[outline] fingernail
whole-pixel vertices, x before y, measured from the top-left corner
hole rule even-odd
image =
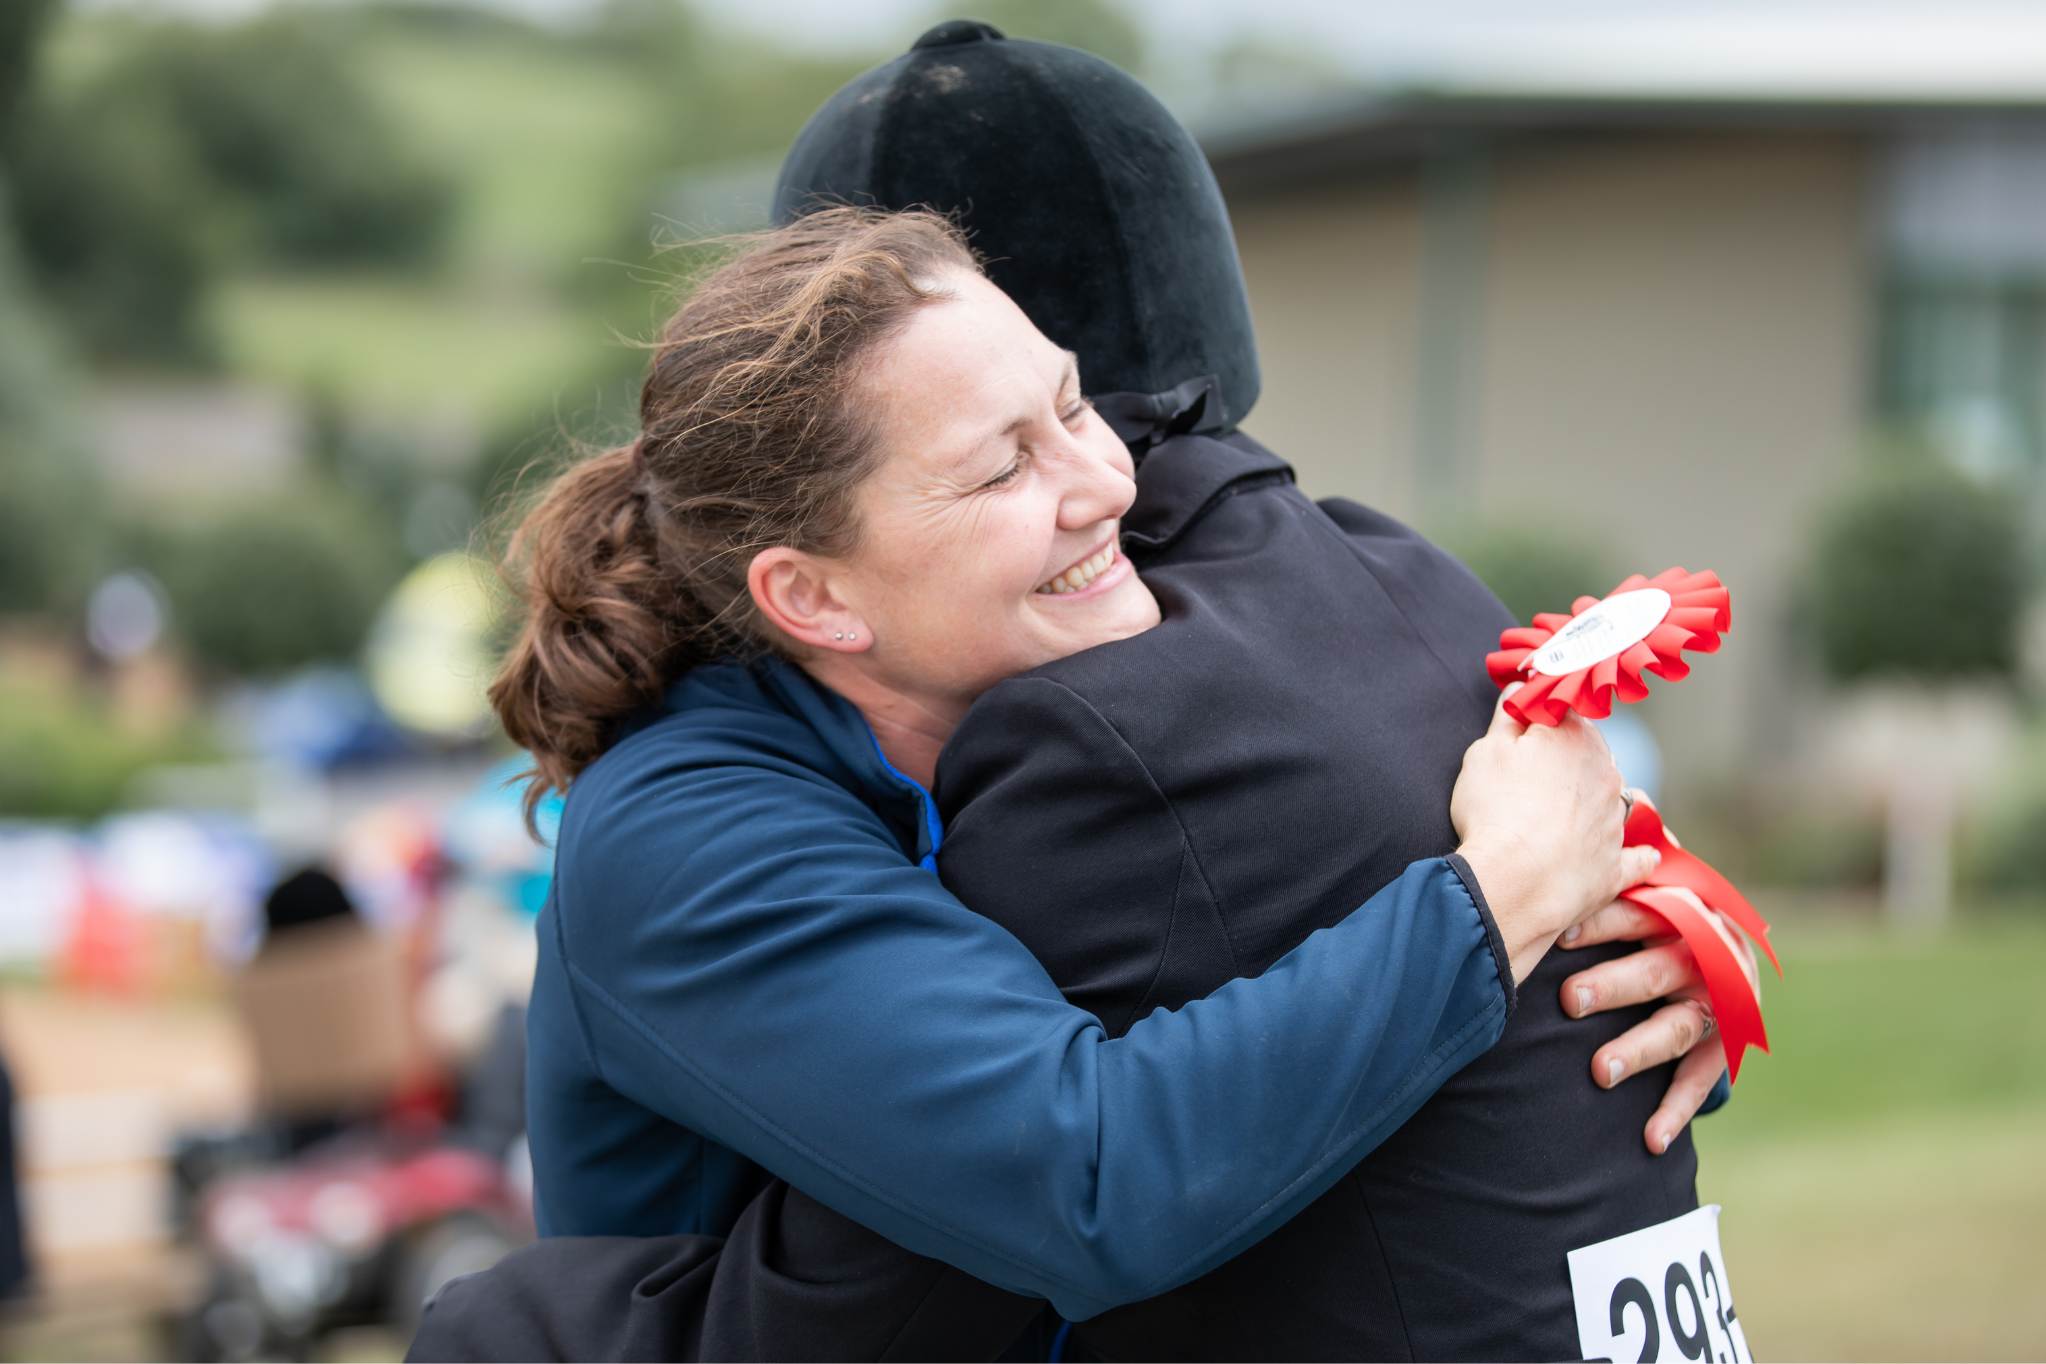
[[[1589,986],[1580,986],[1575,989],[1576,1001],[1576,1016],[1583,1017],[1592,1011],[1594,1000],[1594,992]],[[1622,1063],[1613,1062],[1617,1065]]]
[[[1626,1062],[1618,1057],[1608,1060],[1608,1086],[1617,1085],[1626,1073]]]
[[[1561,942],[1566,945],[1572,944],[1581,936],[1582,930],[1580,925],[1573,925],[1565,930],[1561,937]]]
[[[1657,1150],[1659,1154],[1666,1153],[1673,1141],[1673,1134],[1663,1133],[1657,1136]]]

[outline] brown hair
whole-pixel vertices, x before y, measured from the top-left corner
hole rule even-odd
[[[760,617],[746,584],[752,558],[780,544],[824,555],[846,554],[859,542],[853,494],[878,460],[874,422],[850,401],[860,362],[877,344],[898,333],[918,307],[943,295],[931,282],[942,271],[980,269],[958,228],[936,213],[837,207],[740,241],[744,252],[703,279],[661,333],[642,392],[640,439],[586,460],[557,479],[514,531],[504,562],[505,575],[525,608],[524,619],[489,695],[509,737],[532,752],[536,771],[527,793],[528,811],[548,789],[563,789],[610,744],[623,717],[655,704],[672,683],[699,663],[787,649],[787,641]]]

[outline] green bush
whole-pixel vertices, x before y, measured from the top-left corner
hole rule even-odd
[[[313,661],[350,657],[359,649],[375,611],[407,565],[388,522],[345,490],[329,489],[233,507],[200,524],[145,535],[140,556],[165,587],[171,602],[173,628],[199,662],[219,672],[242,676],[276,674]]]
[[[72,548],[63,517],[65,499],[50,496],[35,478],[9,477],[23,472],[26,461],[18,456],[16,441],[0,431],[0,615],[38,613],[57,605],[71,586]]]
[[[214,755],[195,734],[148,740],[123,733],[102,709],[65,690],[0,682],[0,817],[54,818],[90,822],[117,807],[128,784],[144,769],[169,762],[193,761]]]
[[[1822,521],[1804,609],[1823,667],[1837,681],[1883,674],[1938,678],[2013,673],[2018,661],[2020,621],[2030,579],[2018,499],[1977,483],[1956,470],[1930,459],[1880,466],[1852,486]]]
[[[2046,790],[2037,790],[1994,817],[1970,866],[1971,879],[1996,890],[2046,892]]]
[[[1525,624],[1538,612],[1568,613],[1575,598],[1588,595],[1602,598],[1616,586],[1620,576],[1604,563],[1603,557],[1578,540],[1515,524],[1467,527],[1445,537],[1445,547],[1458,556],[1500,599],[1517,620]]]
[[[1968,823],[1960,868],[1967,882],[1986,889],[2010,892],[2046,892],[2046,729],[2034,728],[2026,743],[2013,754],[2007,768],[2009,779]]]

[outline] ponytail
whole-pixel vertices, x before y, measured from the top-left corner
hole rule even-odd
[[[536,778],[528,792],[528,812],[547,789],[561,789],[607,746],[620,718],[656,703],[687,642],[686,607],[676,600],[660,568],[658,546],[631,446],[588,459],[558,480],[515,532],[507,559],[510,578],[525,610],[525,622],[488,694],[509,738],[533,753]]]

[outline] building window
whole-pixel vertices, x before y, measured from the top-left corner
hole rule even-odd
[[[1984,478],[2037,483],[2046,446],[2046,178],[2046,123],[2034,120],[1975,120],[1930,126],[1902,134],[1891,151],[1883,208],[1884,280],[1880,302],[1877,413],[1891,428],[1917,437],[1957,464]]]

